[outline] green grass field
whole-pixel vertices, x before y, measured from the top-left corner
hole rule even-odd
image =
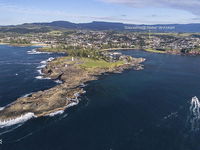
[[[83,64],[79,65],[82,67],[86,69],[90,69],[101,68],[111,68],[123,65],[124,63],[123,61],[111,62],[107,62],[103,60],[96,60],[88,58],[81,58],[81,59],[83,62]]]
[[[82,68],[87,70],[87,69],[89,70],[99,68],[112,68],[123,65],[126,63],[124,61],[110,62],[108,62],[104,60],[98,60],[90,58],[84,58],[78,57],[74,57],[74,61],[72,61],[72,57],[68,56],[64,57],[62,57],[55,60],[50,63],[55,64],[76,64],[76,65],[81,67]]]
[[[161,53],[167,53],[165,51],[161,51],[152,49],[143,49],[148,52]]]

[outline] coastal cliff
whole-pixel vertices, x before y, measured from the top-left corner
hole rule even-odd
[[[81,87],[81,85],[89,81],[98,79],[98,76],[107,73],[120,73],[126,69],[133,68],[136,70],[142,70],[144,65],[140,64],[146,60],[143,58],[137,58],[129,57],[129,62],[123,60],[115,62],[106,62],[102,60],[94,60],[90,58],[86,58],[74,57],[76,58],[68,57],[62,57],[54,60],[50,62],[42,69],[43,76],[50,78],[54,80],[61,80],[62,84],[56,86],[50,89],[43,91],[39,91],[30,95],[27,97],[18,98],[17,100],[0,111],[0,125],[6,123],[7,121],[15,119],[30,113],[35,117],[47,116],[58,111],[64,110],[69,107],[78,104],[78,99],[77,99],[79,95],[84,93],[84,91]]]

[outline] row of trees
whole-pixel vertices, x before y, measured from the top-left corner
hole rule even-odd
[[[14,40],[16,39],[11,39],[10,42],[12,44],[30,44],[30,41],[25,39],[20,39]]]

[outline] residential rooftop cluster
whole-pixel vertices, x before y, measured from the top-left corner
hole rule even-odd
[[[44,44],[52,48],[80,49],[94,49],[96,50],[114,48],[130,48],[147,49],[164,50],[162,51],[175,50],[183,51],[194,50],[200,50],[200,34],[189,34],[167,33],[144,33],[130,32],[102,31],[80,30],[70,30],[66,31],[53,31],[45,33],[33,33],[29,34],[9,33],[0,33],[0,43],[27,44]]]

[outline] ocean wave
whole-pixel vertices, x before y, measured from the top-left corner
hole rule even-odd
[[[51,57],[46,60],[39,62],[42,64],[47,64],[45,63],[50,62],[54,60],[56,58],[53,57]]]
[[[54,60],[56,58],[53,57],[51,57],[46,60],[39,62],[43,65],[41,65],[36,68],[40,69],[36,71],[41,75],[45,75],[42,73],[42,68],[46,67],[47,62],[50,62]],[[37,76],[34,78],[39,79],[49,79],[51,78],[41,76]]]
[[[46,116],[52,117],[58,115],[60,115],[64,113],[64,110],[61,110],[51,113],[48,115]],[[80,102],[78,100],[75,102],[71,102],[73,103],[68,104],[66,108],[68,108],[76,105]]]
[[[37,76],[34,78],[41,80],[50,80],[52,78],[41,76]]]
[[[73,102],[68,105],[67,106],[66,108],[72,107],[73,106],[78,105],[79,101],[75,101],[77,102]]]
[[[79,87],[86,87],[88,85],[83,83],[79,85],[81,86]]]
[[[43,75],[42,70],[40,69],[36,71],[41,75]]]
[[[40,52],[36,50],[38,49],[32,49],[31,51],[27,51],[28,54],[53,54],[50,52]]]
[[[46,67],[45,63],[44,65],[39,66],[36,68],[41,69]]]
[[[23,95],[22,97],[28,97],[34,93],[32,91],[31,93]]]
[[[36,116],[34,114],[34,113],[29,112],[31,113],[26,113],[26,114],[21,116],[17,118],[4,121],[0,121],[0,128],[5,128],[3,127],[11,126],[16,124],[23,123],[32,118],[36,118]]]
[[[47,64],[47,62],[48,61],[44,60],[39,63],[43,64]]]
[[[59,110],[61,111],[57,111],[49,114],[48,116],[52,117],[58,115],[65,113],[64,112],[64,110]]]
[[[55,80],[56,83],[60,84],[64,83],[60,80]]]
[[[0,111],[4,110],[5,107],[0,107]]]

